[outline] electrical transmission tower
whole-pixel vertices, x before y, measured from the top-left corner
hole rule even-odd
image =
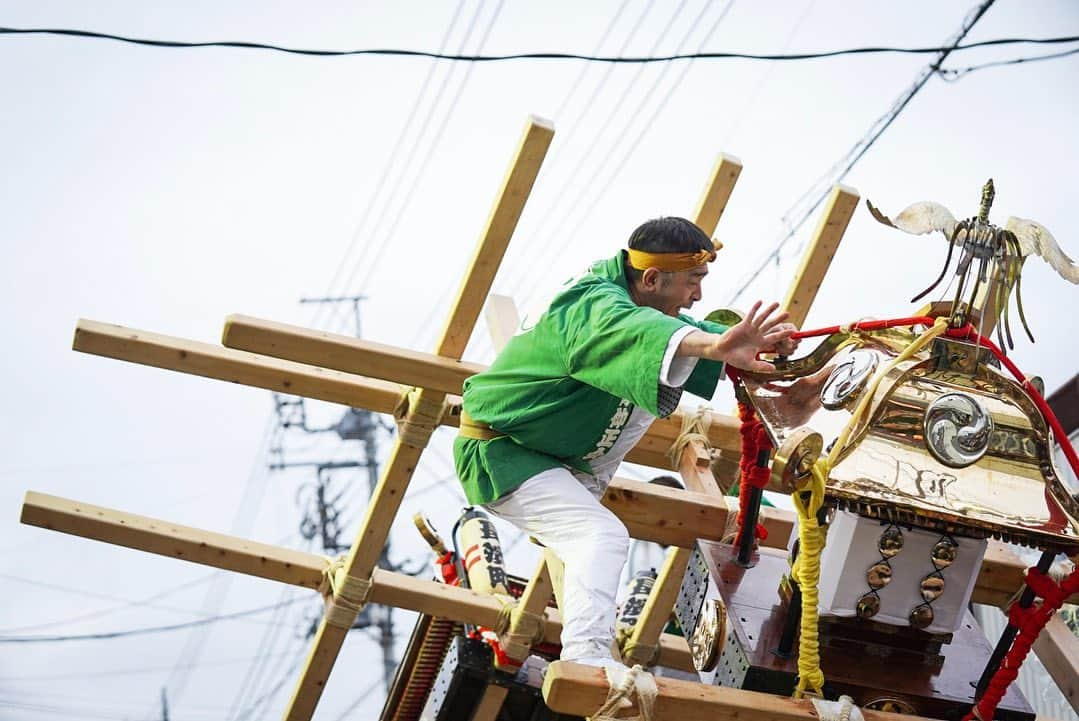
[[[271,455],[277,459],[269,464],[270,471],[304,467],[315,469],[315,480],[304,483],[297,491],[297,501],[302,509],[300,528],[301,535],[308,540],[317,540],[326,554],[335,555],[349,550],[348,542],[340,542],[342,504],[347,487],[334,481],[335,472],[345,469],[363,467],[367,470],[368,499],[372,496],[379,479],[378,432],[393,432],[393,426],[382,421],[376,414],[364,409],[350,408],[333,424],[321,427],[309,425],[304,399],[274,393],[274,399],[279,430],[295,429],[307,434],[335,433],[342,442],[356,442],[362,445],[360,460],[333,461],[329,460],[285,461],[284,443],[280,441],[271,448]],[[388,693],[396,670],[397,662],[394,651],[394,623],[392,607],[368,604],[358,616],[353,628],[376,628],[382,653],[384,686]],[[354,315],[356,336],[361,337],[360,303],[365,296],[351,296],[301,299],[300,303],[351,303]],[[402,570],[390,561],[390,543],[388,539],[378,559],[378,567],[392,571]]]

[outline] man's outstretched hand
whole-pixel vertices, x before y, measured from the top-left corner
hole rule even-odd
[[[785,311],[777,313],[779,303],[773,303],[761,311],[762,302],[758,301],[750,309],[742,321],[719,336],[716,345],[717,360],[722,360],[737,368],[750,371],[765,372],[774,370],[773,364],[756,358],[760,352],[775,352],[785,355],[792,353],[797,349],[798,340],[791,338],[791,334],[796,330],[795,326],[787,321],[789,313]]]

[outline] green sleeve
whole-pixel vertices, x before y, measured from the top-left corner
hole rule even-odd
[[[631,402],[658,416],[659,376],[663,358],[671,335],[687,325],[683,319],[667,316],[655,309],[636,305],[625,293],[601,287],[584,291],[578,301],[568,305],[564,321],[563,351],[568,374],[574,379]]]
[[[684,386],[684,390],[709,401],[714,395],[719,382],[724,378],[725,366],[723,362],[704,359],[699,359],[693,371]],[[727,330],[727,326],[708,321],[697,321],[682,315],[683,319],[700,329],[707,332],[721,334]]]

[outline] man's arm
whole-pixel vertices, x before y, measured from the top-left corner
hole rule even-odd
[[[790,314],[786,312],[775,314],[779,304],[773,303],[760,313],[761,302],[757,301],[742,321],[721,335],[695,329],[683,338],[675,353],[675,357],[695,357],[724,362],[741,369],[764,372],[774,370],[772,363],[756,359],[759,353],[775,349],[792,352],[797,344],[789,339],[795,328],[786,321]]]

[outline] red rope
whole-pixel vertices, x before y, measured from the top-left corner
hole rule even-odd
[[[1079,591],[1079,567],[1074,571],[1058,586],[1049,576],[1032,567],[1026,573],[1026,584],[1044,602],[1023,609],[1018,602],[1013,602],[1008,611],[1009,623],[1019,631],[1011,647],[990,681],[984,695],[962,721],[989,721],[1010,684],[1017,678],[1020,667],[1030,651],[1040,632],[1069,596]]]
[[[1028,393],[1041,412],[1051,428],[1073,471],[1079,476],[1079,458],[1055,415],[1044,399],[1018,367],[990,340],[977,333],[972,325],[968,324],[960,328],[950,329],[946,332],[949,337],[971,340],[977,344],[988,348],[1016,378]],[[937,319],[922,316],[904,318],[868,321],[852,324],[848,329],[869,331],[902,326],[922,325],[931,326]],[[839,332],[845,327],[836,325],[818,329],[796,332],[791,336],[797,339],[828,335]],[[737,376],[729,374],[733,381]]]
[[[1015,601],[1008,610],[1009,623],[1019,630],[1010,649],[990,681],[985,694],[963,721],[989,721],[1008,687],[1017,677],[1019,669],[1040,632],[1067,598],[1079,591],[1079,567],[1058,586],[1046,575],[1034,569],[1028,569],[1026,583],[1035,594],[1043,599],[1043,603],[1023,608]],[[1074,472],[1079,476],[1079,457],[1051,408],[1027,377],[992,341],[980,335],[969,324],[960,328],[950,329],[946,333],[948,337],[970,340],[989,349],[1001,363],[1021,384],[1044,417]],[[912,317],[908,318],[866,322],[853,324],[850,328],[860,330],[877,330],[891,327],[915,325],[932,325],[936,320],[928,317]],[[746,472],[747,446],[747,422],[740,403],[739,412],[743,422],[742,471],[741,493],[745,494],[749,479],[755,477]],[[831,334],[841,331],[840,325],[825,328],[798,332],[791,337],[804,338]],[[742,532],[743,518],[739,512],[739,537]],[[754,467],[756,453],[748,456]]]
[[[850,330],[879,330],[893,327],[919,325],[932,326],[936,319],[929,317],[908,317],[904,318],[883,320],[865,321],[845,326],[836,325],[823,328],[805,331],[798,331],[792,334],[792,338],[799,339],[834,334],[846,328]]]
[[[1059,421],[1048,404],[1026,376],[1022,372],[992,341],[980,335],[969,324],[960,328],[947,330],[947,336],[956,338],[972,340],[977,344],[988,348],[996,357],[1020,382],[1023,387],[1042,413],[1045,419],[1051,428],[1057,441],[1060,445],[1073,471],[1079,477],[1079,459]]]
[[[739,509],[737,517],[737,536],[733,545],[740,546],[745,532],[745,511],[750,503],[749,496],[751,488],[763,489],[768,483],[770,476],[769,466],[758,467],[757,458],[762,450],[770,450],[772,445],[763,423],[758,419],[752,406],[739,402],[738,409],[740,421],[741,449],[739,488]],[[755,535],[759,539],[767,539],[767,531],[758,522]]]

